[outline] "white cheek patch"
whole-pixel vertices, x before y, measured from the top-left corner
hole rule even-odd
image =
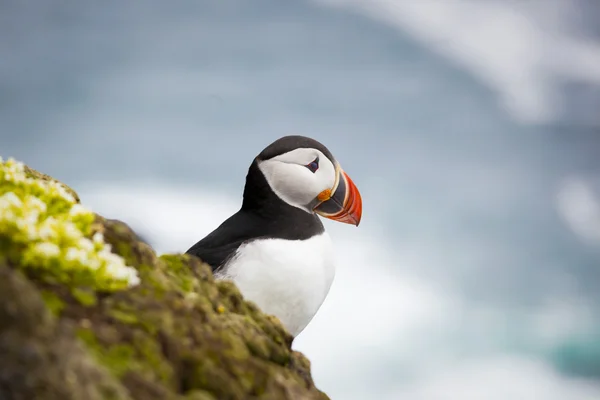
[[[326,158],[323,153],[318,150],[309,148],[299,148],[292,151],[282,154],[271,159],[273,161],[277,161],[294,164],[301,165],[306,165],[313,161],[318,157],[321,159]]]
[[[313,212],[308,206],[321,192],[334,186],[336,175],[335,167],[323,153],[315,149],[309,149],[301,148],[281,155],[265,161],[259,162],[259,167],[271,188],[277,196],[290,205],[311,213]],[[319,157],[319,168],[314,174],[305,166]]]

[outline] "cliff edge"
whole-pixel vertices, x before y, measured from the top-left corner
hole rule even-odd
[[[292,337],[275,317],[263,314],[253,303],[245,301],[233,283],[214,280],[209,266],[189,255],[173,254],[157,256],[151,247],[137,239],[136,234],[123,222],[103,218],[82,206],[76,193],[65,185],[16,161],[0,159],[0,398],[10,400],[101,400],[146,400],[329,399],[313,384],[309,362],[301,353],[291,350]]]

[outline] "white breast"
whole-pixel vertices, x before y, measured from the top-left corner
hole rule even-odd
[[[297,336],[311,320],[327,296],[335,274],[335,265],[333,247],[329,235],[325,232],[306,240],[261,239],[242,245],[229,263],[216,275],[216,279],[228,279],[234,281],[246,299],[255,302],[265,313],[277,316],[292,335]]]

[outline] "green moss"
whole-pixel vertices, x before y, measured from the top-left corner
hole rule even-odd
[[[172,370],[170,366],[164,362],[157,342],[148,336],[135,331],[132,338],[134,343],[119,343],[109,344],[100,341],[95,332],[89,328],[82,328],[78,330],[77,335],[100,363],[109,369],[111,373],[118,377],[122,377],[126,374],[135,373],[145,377],[150,380],[158,379],[163,382],[168,382],[172,375]]]
[[[119,381],[102,367],[96,364],[91,356],[73,337],[70,320],[51,316],[38,288],[21,273],[5,264],[0,264],[0,355],[0,399],[89,400],[129,400],[130,396]]]
[[[71,289],[71,293],[78,302],[84,306],[93,306],[97,304],[97,300],[96,293],[88,289],[73,287]]]
[[[77,336],[86,346],[91,352],[94,357],[103,365],[108,368],[113,375],[117,377],[121,377],[130,369],[134,359],[134,351],[132,347],[124,344],[120,344],[108,347],[102,346],[99,343],[93,330],[89,328],[80,328],[77,332]]]
[[[87,219],[76,221],[77,230],[95,245],[111,250],[111,254],[120,257],[129,267],[134,268],[140,280],[139,284],[130,286],[108,279],[93,268],[74,268],[63,255],[70,243],[68,238],[54,241],[61,255],[53,260],[25,255],[32,244],[24,235],[17,240],[0,232],[0,260],[9,260],[11,268],[24,271],[34,294],[43,299],[42,306],[57,316],[56,321],[62,326],[60,339],[89,356],[89,363],[117,381],[117,389],[92,386],[100,398],[72,390],[79,398],[127,400],[189,400],[240,399],[283,400],[296,398],[322,400],[328,398],[313,385],[308,360],[291,350],[292,337],[275,317],[263,314],[254,303],[246,302],[234,283],[214,280],[209,266],[193,256],[176,254],[157,256],[150,246],[139,241],[136,234],[124,223],[94,215],[92,222]],[[45,318],[29,317],[31,327],[20,335],[35,342],[44,334]],[[8,312],[9,319],[2,320],[2,307],[0,301],[0,333],[4,327],[24,323]],[[58,215],[65,217],[73,203],[66,206],[59,200],[49,206]],[[71,367],[64,365],[65,374],[54,379],[56,388],[68,387],[67,378]],[[0,383],[0,399],[4,390],[13,390],[16,382]],[[58,397],[22,396],[22,398],[62,398]],[[0,365],[9,370],[11,366],[0,361]],[[0,195],[9,189],[0,187]]]
[[[127,324],[135,324],[139,323],[139,319],[138,318],[135,314],[134,312],[128,312],[116,309],[111,309],[107,311],[107,315],[120,322],[120,323]]]
[[[146,371],[149,379],[154,380],[158,379],[161,382],[167,386],[171,386],[174,373],[172,366],[166,361],[159,342],[153,337],[145,332],[140,331],[136,331],[133,336],[138,354],[137,355],[139,366],[137,367],[138,371]]]
[[[132,250],[131,246],[127,243],[123,241],[120,241],[115,243],[115,253],[118,254],[125,259],[126,262],[130,264],[134,264],[135,262],[135,257]]]
[[[181,399],[182,400],[218,400],[208,392],[201,390],[193,390],[195,391],[190,392]]]
[[[193,271],[189,268],[186,257],[188,256],[170,254],[168,255],[163,255],[159,258],[166,263],[165,270],[167,274],[177,286],[178,289],[184,292],[191,292],[197,289],[197,280],[193,275]]]
[[[47,175],[25,165],[24,168],[24,172],[28,178],[32,178],[40,181],[47,182],[56,182],[60,184],[73,198],[76,203],[80,203],[80,199],[77,193],[71,188],[62,182],[56,180],[48,175]]]
[[[58,295],[53,292],[49,290],[41,290],[40,292],[42,299],[49,310],[54,316],[59,316],[61,312],[64,308],[65,304]]]

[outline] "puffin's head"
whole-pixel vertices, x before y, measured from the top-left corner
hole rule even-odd
[[[325,146],[313,139],[301,136],[285,136],[275,141],[261,152],[256,159],[259,168],[273,192],[286,203],[310,213],[315,213],[330,219],[358,226],[361,218],[362,208],[362,199],[356,186]]]

